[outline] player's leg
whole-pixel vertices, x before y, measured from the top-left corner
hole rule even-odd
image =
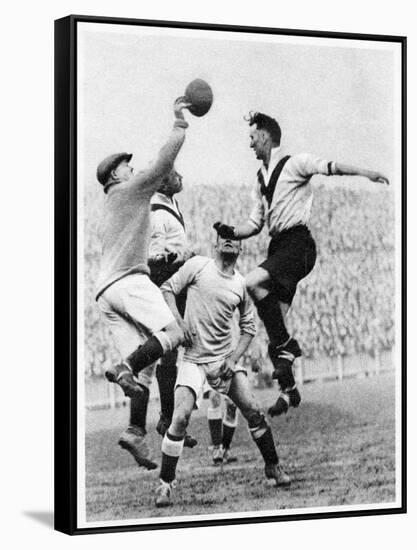
[[[215,465],[221,464],[223,461],[223,451],[221,446],[222,442],[222,420],[223,416],[222,405],[222,400],[221,395],[217,392],[211,389],[209,399],[209,406],[207,409],[207,417],[211,441],[213,449],[212,452],[212,460]]]
[[[175,391],[175,400],[174,411],[172,421],[162,441],[162,457],[160,475],[160,482],[156,492],[156,507],[162,507],[170,505],[172,489],[175,484],[176,467],[184,445],[184,439],[192,411],[196,403],[197,398],[201,391],[204,381],[204,374],[197,365],[190,363],[184,363],[179,366],[178,372],[177,383]]]
[[[150,390],[155,370],[155,365],[150,365],[140,372],[137,378],[139,385],[144,389],[144,393],[142,397],[131,399],[130,416],[130,425],[140,426],[146,434],[146,421]]]
[[[161,410],[160,417],[156,429],[161,436],[164,436],[172,419],[174,408],[174,393],[177,374],[177,367],[178,351],[174,350],[164,355],[156,367],[156,377],[159,389]],[[187,432],[184,439],[184,447],[192,448],[197,445],[198,441]]]
[[[272,350],[285,349],[289,351],[293,348],[294,353],[298,356],[301,352],[295,340],[291,339],[285,324],[285,316],[289,308],[289,303],[285,303],[276,290],[276,286],[271,278],[269,271],[262,267],[258,267],[246,276],[246,284],[248,291],[256,306],[259,315],[265,326],[270,344],[269,349],[270,355]]]
[[[122,357],[137,347],[140,342],[145,340],[146,336],[135,326],[120,315],[104,297],[99,297],[99,306],[106,321],[110,329],[117,349]],[[129,452],[134,458],[139,466],[149,469],[154,469],[158,466],[152,460],[150,450],[145,442],[146,428],[144,422],[131,422],[128,427],[121,435],[118,442],[121,447]],[[144,411],[145,422],[146,420],[147,397],[149,393],[150,377],[142,376],[138,385],[136,381],[133,382],[141,389],[140,397],[136,399],[141,403],[144,402],[145,411]]]
[[[247,378],[246,373],[242,371],[236,372],[231,381],[228,393],[228,397],[235,403],[248,423],[249,428],[251,435],[259,450],[265,462],[265,474],[268,479],[273,479],[277,486],[288,486],[290,483],[290,477],[281,469],[277,452],[271,429],[261,411],[259,406],[251,392]]]
[[[298,283],[309,274],[314,267],[317,255],[315,242],[307,227],[302,225],[291,228],[283,233],[277,242],[272,241],[270,247],[271,256],[261,265],[268,270],[273,280],[273,292],[280,302],[290,306],[295,295]],[[275,404],[267,410],[271,416],[279,415],[286,412],[290,406],[297,407],[302,399],[296,386],[292,369],[295,358],[302,354],[298,343],[294,338],[290,338],[287,344],[281,345],[271,342],[269,353],[275,368],[273,377],[277,379],[280,386],[281,391]]]
[[[174,402],[175,384],[177,376],[177,351],[174,350],[165,354],[160,360],[156,368],[156,377],[158,384],[160,399],[161,410],[160,415],[160,419],[157,426],[157,431],[163,436],[171,422],[174,409]]]
[[[304,226],[297,226],[282,233],[278,239],[271,241],[268,253],[268,259],[264,262],[247,277],[247,283],[248,291],[254,300],[260,317],[264,323],[270,343],[268,349],[274,368],[273,378],[278,380],[281,392],[276,403],[267,411],[273,416],[287,412],[289,406],[297,407],[302,399],[296,387],[292,367],[294,360],[301,355],[301,350],[296,340],[290,336],[285,325],[284,318],[293,299],[298,282],[312,270],[316,259],[316,250],[314,241],[308,229]]]
[[[130,320],[133,325],[145,328],[151,336],[141,345],[134,350],[119,364],[115,365],[107,370],[106,375],[109,381],[119,384],[122,388],[125,394],[131,397],[140,393],[138,384],[133,380],[133,375],[138,375],[140,371],[156,361],[165,353],[175,348],[181,343],[183,335],[181,330],[168,307],[158,287],[152,283],[146,275],[137,274],[126,277],[115,283],[104,292],[103,297],[117,300],[120,315]]]
[[[225,403],[223,419],[222,424],[222,438],[223,460],[227,463],[237,462],[237,458],[230,453],[230,449],[233,438],[238,422],[238,412],[237,407],[229,398],[225,396]]]
[[[248,291],[255,303],[259,316],[263,322],[269,339],[268,351],[274,368],[273,378],[277,378],[281,389],[289,398],[288,393],[293,394],[292,406],[298,406],[300,401],[299,393],[295,386],[295,382],[292,370],[292,364],[295,358],[301,355],[301,351],[296,340],[290,337],[285,324],[285,317],[290,305],[283,302],[274,290],[272,281],[269,272],[260,266],[246,276],[246,283]],[[285,413],[290,403],[285,401],[281,404],[285,407]],[[280,414],[277,410],[275,414]]]
[[[175,349],[178,345],[182,343],[183,335],[182,331],[174,319],[161,329],[154,333],[144,344],[140,346],[123,361],[125,362],[130,368],[135,375],[148,366],[162,357],[166,353]]]
[[[176,349],[171,352],[166,353],[160,360],[156,368],[156,377],[158,384],[160,397],[161,411],[160,421],[157,430],[163,436],[171,421],[174,409],[174,402],[175,384],[177,376],[177,370],[178,350]],[[184,291],[176,297],[176,305],[181,316],[184,317],[186,304],[186,291]],[[161,283],[166,281],[165,275]]]

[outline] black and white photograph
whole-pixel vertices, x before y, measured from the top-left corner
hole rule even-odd
[[[71,531],[79,532],[207,525],[397,513],[405,510],[404,425],[404,202],[404,38],[397,36],[346,34],[74,16],[56,25],[56,49],[61,52],[60,41],[71,40],[73,73],[56,77],[56,91],[72,82],[72,139],[68,221],[71,245],[71,387],[63,388],[71,402],[69,451],[72,461]]]

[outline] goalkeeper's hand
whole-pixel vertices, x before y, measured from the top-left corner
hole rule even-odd
[[[226,239],[236,239],[234,226],[230,226],[222,223],[223,222],[217,221],[213,226],[213,227],[217,232],[220,237]]]

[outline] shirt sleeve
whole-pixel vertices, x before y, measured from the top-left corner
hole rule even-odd
[[[254,315],[254,310],[253,305],[249,297],[245,287],[244,286],[243,296],[242,300],[239,306],[240,317],[239,324],[241,334],[245,333],[254,336],[256,333],[256,327]]]
[[[173,293],[176,295],[180,293],[184,289],[193,283],[196,275],[201,268],[207,261],[204,257],[196,256],[185,262],[183,266],[167,281],[161,286],[161,292],[168,291]]]
[[[294,168],[299,175],[303,178],[307,179],[316,174],[328,175],[332,175],[331,162],[320,158],[310,154],[299,154],[291,157],[294,164]]]
[[[151,213],[151,232],[149,250],[149,256],[152,257],[167,252],[167,227],[165,214],[163,210],[158,210]]]
[[[258,181],[257,181],[254,188],[252,192],[252,197],[254,204],[251,212],[248,221],[256,226],[260,231],[263,227],[265,222],[265,208],[260,191]]]
[[[181,148],[185,138],[185,129],[174,126],[167,140],[160,150],[156,159],[144,170],[135,175],[131,178],[132,186],[143,193],[144,192],[152,194],[156,191],[160,183],[161,178],[168,174],[172,168],[178,153]]]

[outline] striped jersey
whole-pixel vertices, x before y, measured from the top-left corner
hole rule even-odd
[[[284,157],[280,153],[280,147],[272,149],[268,170],[263,164],[257,175],[257,181],[253,193],[254,205],[248,220],[260,230],[266,224],[271,237],[276,236],[279,232],[299,224],[307,224],[310,217],[313,199],[313,193],[310,179],[314,174],[332,175],[332,163],[310,154],[300,154]]]
[[[185,224],[177,202],[175,198],[171,198],[162,193],[157,192],[151,199],[151,232],[149,252],[150,257],[168,253],[176,253],[179,260],[183,258],[185,252],[188,247],[185,230]]]

